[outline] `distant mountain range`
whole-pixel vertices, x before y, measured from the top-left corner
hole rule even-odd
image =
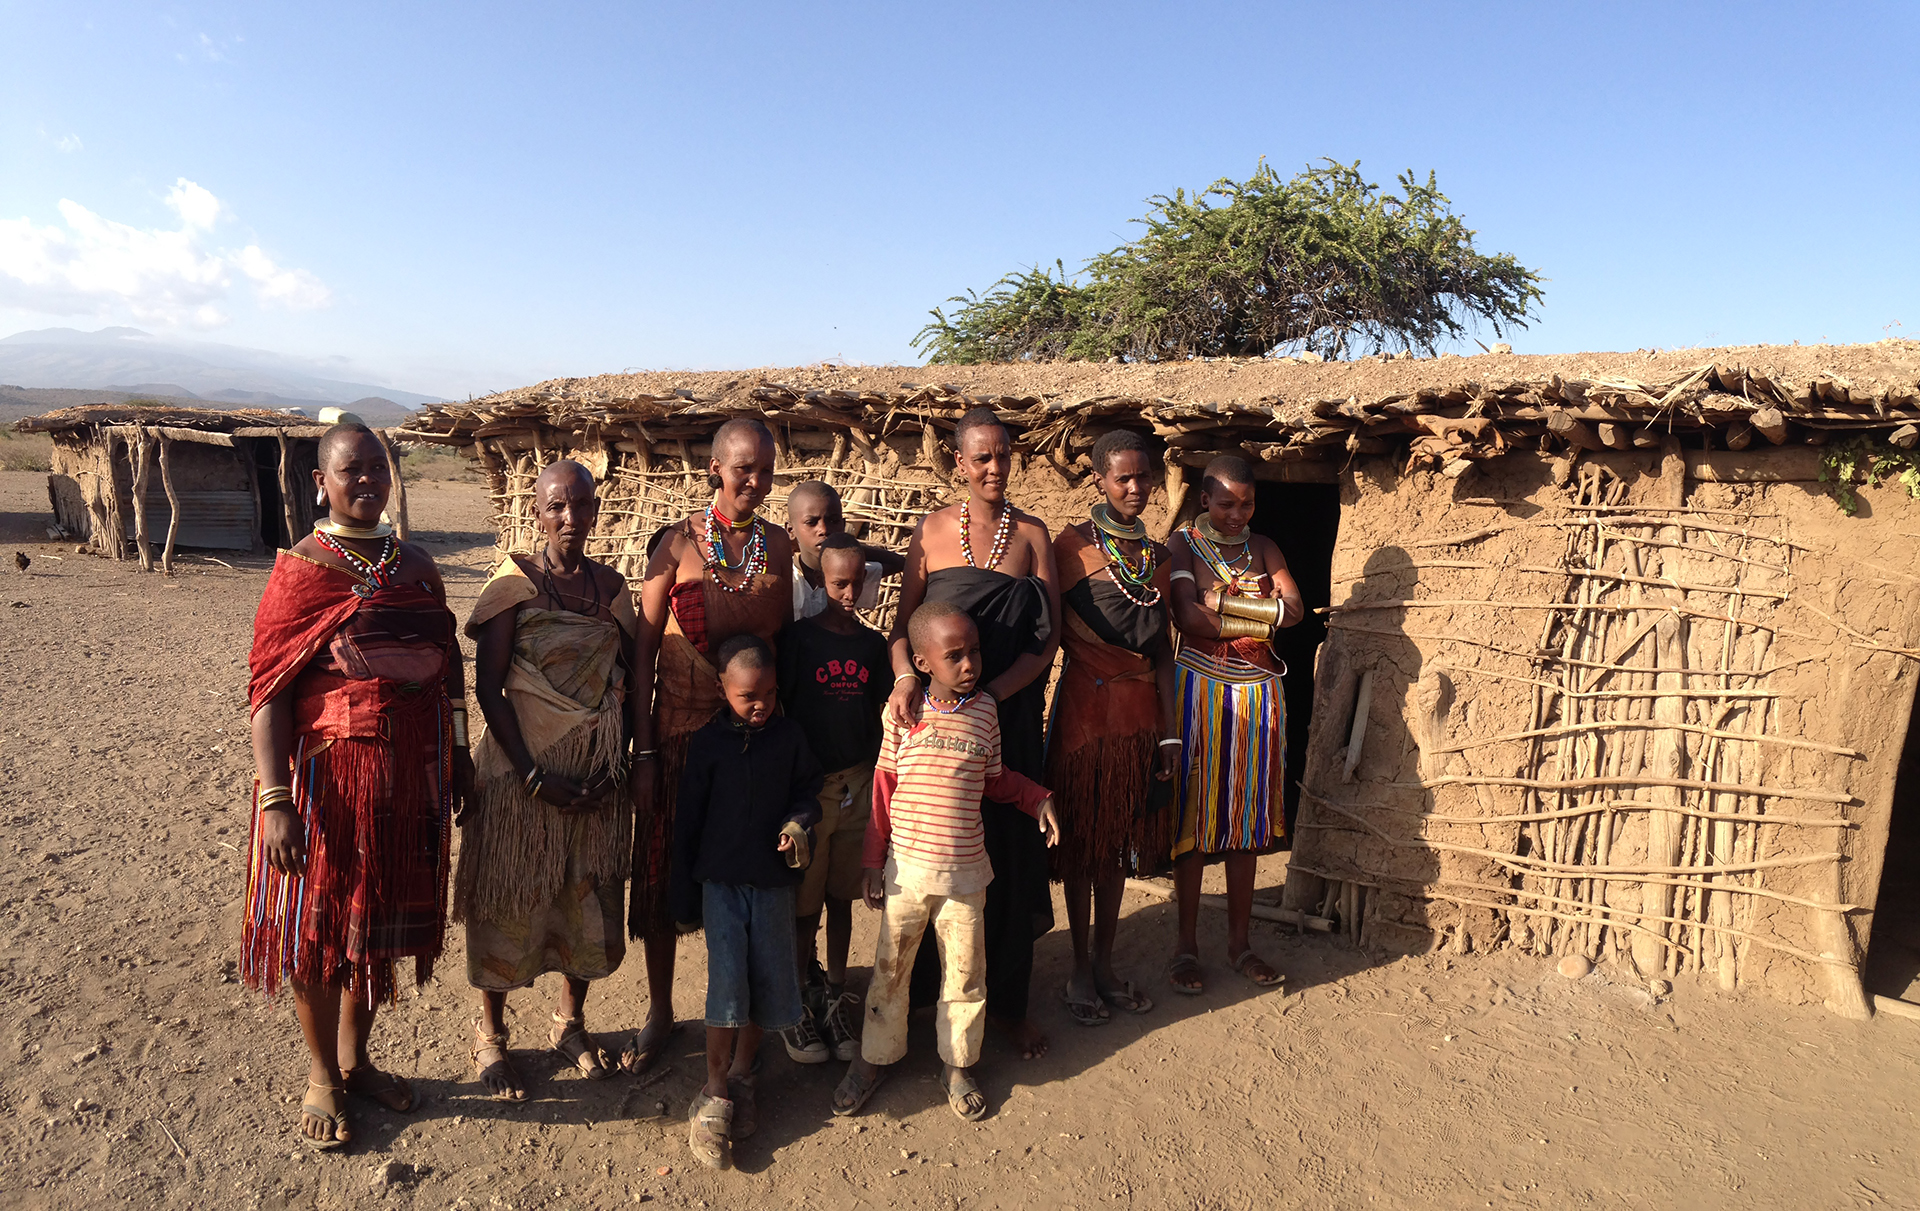
[[[301,359],[261,350],[159,337],[134,328],[114,327],[91,332],[60,328],[20,332],[0,339],[0,393],[21,398],[24,389],[43,388],[85,389],[100,400],[144,396],[196,399],[211,407],[301,407],[311,413],[324,406],[352,407],[371,423],[390,423],[411,409],[443,398],[328,375],[329,368],[350,369],[344,360]],[[370,415],[382,401],[397,406],[391,416]]]

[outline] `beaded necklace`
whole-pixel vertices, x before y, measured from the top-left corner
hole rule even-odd
[[[1196,527],[1190,527],[1184,532],[1190,547],[1208,567],[1224,591],[1239,592],[1250,587],[1257,588],[1258,578],[1249,575],[1253,565],[1251,542],[1242,542],[1242,555],[1232,562],[1223,558],[1216,543]]]
[[[960,504],[960,538],[966,562],[969,567],[992,569],[997,568],[1004,558],[1009,544],[1011,519],[1013,508],[1010,502],[1006,503],[993,537],[988,562],[983,565],[976,562],[973,552],[970,529],[969,500],[963,500]]]
[[[764,527],[757,515],[744,522],[736,523],[719,516],[715,507],[711,504],[706,512],[705,531],[706,552],[703,561],[706,570],[713,573],[712,580],[722,590],[731,593],[743,593],[755,578],[765,572],[767,564],[767,546]],[[726,558],[724,544],[715,534],[716,519],[732,531],[751,528],[752,532],[739,563],[729,563]],[[740,587],[731,586],[718,574],[722,571],[743,573]]]
[[[950,705],[941,706],[942,700],[935,698],[929,689],[923,692],[926,707],[939,714],[954,714],[961,710],[976,696],[978,691],[964,695],[952,701]]]
[[[386,536],[379,559],[373,561],[346,547],[325,532],[316,530],[314,536],[316,543],[360,573],[370,583],[355,586],[353,591],[359,596],[370,597],[375,590],[390,586],[400,563],[399,552],[395,538],[390,533]]]
[[[1107,558],[1113,581],[1129,601],[1140,607],[1149,608],[1161,603],[1161,592],[1152,584],[1157,568],[1157,559],[1153,544],[1146,538],[1144,522],[1134,519],[1138,534],[1115,534],[1121,528],[1105,513],[1106,505],[1095,505],[1092,520],[1096,543]],[[1121,536],[1141,542],[1141,554],[1137,568],[1128,558],[1118,543]],[[1143,588],[1145,593],[1137,597],[1134,591]]]

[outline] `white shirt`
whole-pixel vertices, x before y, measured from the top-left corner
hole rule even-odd
[[[829,601],[824,587],[815,587],[808,582],[801,563],[796,555],[793,565],[793,605],[795,619],[814,617],[824,611]],[[865,574],[861,593],[856,603],[856,609],[862,611],[873,609],[877,605],[883,569],[878,562],[868,561],[865,565]]]

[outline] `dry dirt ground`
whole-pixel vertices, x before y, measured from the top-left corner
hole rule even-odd
[[[535,1097],[513,1108],[480,1097],[466,1055],[474,1011],[456,931],[437,979],[379,1020],[375,1058],[412,1078],[425,1103],[410,1117],[358,1105],[352,1152],[316,1159],[296,1142],[291,1128],[306,1069],[289,1007],[267,1003],[234,981],[250,776],[244,698],[245,655],[266,561],[186,556],[171,581],[47,541],[44,476],[4,472],[0,477],[0,811],[7,827],[0,862],[0,1207],[560,1208],[765,1206],[961,1208],[1503,1206],[1908,1207],[1920,1205],[1920,1162],[1912,1148],[1920,1023],[1886,1018],[1865,1025],[1682,983],[1664,1003],[1596,974],[1574,982],[1515,955],[1391,958],[1258,924],[1255,940],[1290,975],[1287,993],[1261,995],[1225,970],[1219,916],[1202,920],[1210,986],[1200,998],[1174,997],[1158,974],[1174,937],[1170,906],[1142,895],[1127,901],[1120,961],[1157,999],[1153,1012],[1089,1030],[1072,1025],[1056,997],[1067,968],[1064,932],[1038,945],[1035,1012],[1054,1034],[1053,1052],[1030,1064],[991,1041],[982,1071],[994,1114],[978,1126],[959,1123],[939,1100],[930,1026],[917,1026],[911,1056],[859,1119],[834,1119],[827,1105],[840,1065],[803,1068],[770,1054],[759,1136],[741,1147],[739,1172],[711,1173],[690,1162],[682,1115],[701,1068],[698,1024],[681,1031],[665,1064],[643,1080],[583,1081],[539,1049],[552,982],[517,998],[517,1058]],[[484,501],[475,485],[420,484],[411,508],[464,613],[492,557]],[[590,1022],[608,1033],[642,1020],[644,988],[637,955],[593,994]],[[703,997],[704,952],[697,937],[683,942],[676,1006],[693,1018]],[[856,983],[873,944],[873,915],[856,908]],[[1263,895],[1284,872],[1277,858],[1262,871]],[[34,558],[29,575],[13,574],[15,549]]]

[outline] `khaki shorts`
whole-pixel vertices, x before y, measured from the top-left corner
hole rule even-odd
[[[873,769],[872,765],[851,767],[827,774],[818,798],[823,813],[820,823],[815,826],[812,858],[798,891],[796,913],[804,918],[821,912],[826,897],[849,901],[863,898],[863,851],[867,824],[871,814]]]

